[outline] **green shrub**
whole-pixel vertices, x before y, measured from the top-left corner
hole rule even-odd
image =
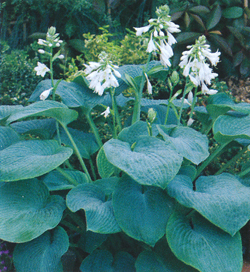
[[[36,65],[36,59],[30,60],[27,52],[23,50],[14,50],[10,53],[2,53],[0,60],[0,73],[1,77],[0,84],[0,104],[8,105],[27,104],[27,100],[37,84],[40,80],[35,76],[34,68]]]

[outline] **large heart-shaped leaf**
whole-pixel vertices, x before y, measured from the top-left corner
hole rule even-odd
[[[71,211],[75,212],[81,209],[85,210],[86,219],[87,223],[87,230],[92,230],[90,231],[106,234],[119,232],[121,230],[115,219],[112,205],[111,200],[105,201],[105,192],[102,191],[98,185],[92,184],[84,184],[80,185],[73,189],[68,193],[66,202],[68,207]]]
[[[70,109],[65,105],[61,103],[55,101],[45,100],[46,101],[42,101],[34,103],[26,107],[24,107],[18,111],[11,114],[7,121],[9,123],[23,119],[29,117],[35,117],[39,116],[44,117],[50,117],[55,119],[59,122],[64,125],[66,125],[77,119],[78,113],[75,111]]]
[[[126,128],[125,128],[119,133],[118,138],[118,139],[122,141],[127,142],[131,145],[136,142],[139,137],[143,135],[147,136],[148,134],[149,136],[148,132],[147,123],[143,121],[140,121],[136,122],[132,125]],[[152,128],[152,132],[153,136],[156,136],[158,133],[158,131],[155,125],[153,125]]]
[[[102,178],[106,178],[111,177],[115,170],[115,167],[107,160],[103,147],[99,150],[99,151],[96,159],[98,171],[99,174]]]
[[[178,259],[202,272],[212,272],[216,271],[231,272],[242,272],[242,250],[241,237],[239,232],[232,237],[212,224],[196,212],[192,213],[187,216],[181,212],[176,211],[170,218],[168,222],[166,231],[167,233],[167,239],[171,249]]]
[[[157,126],[160,134],[162,135],[164,139],[173,143],[179,153],[185,158],[197,165],[201,162],[205,160],[209,155],[208,148],[208,140],[206,136],[195,130],[191,128],[187,127],[175,126],[177,127],[169,126]]]
[[[0,151],[19,141],[20,140],[19,136],[14,130],[9,127],[1,127],[0,125]]]
[[[214,137],[217,141],[221,143],[225,143],[229,142],[238,138],[245,139],[250,139],[250,115],[238,117],[236,116],[224,115],[226,116],[221,116],[217,118],[213,126],[213,129]]]
[[[47,173],[56,168],[60,165],[71,156],[73,152],[71,148],[65,147],[60,146],[57,141],[51,140],[32,140],[28,141],[20,141],[6,148],[0,152],[0,181],[13,181],[17,180],[33,178]]]
[[[135,239],[146,243],[152,246],[165,234],[165,230],[168,219],[172,212],[174,205],[174,201],[168,196],[166,192],[159,188],[152,186],[145,186],[145,188],[128,177],[124,177],[118,184],[113,195],[113,205],[116,219],[122,229],[126,234]]]
[[[182,157],[180,156],[171,142],[165,142],[156,138],[147,136],[140,136],[132,150],[129,144],[116,139],[112,139],[104,144],[104,150],[107,158],[112,164],[126,173],[139,183],[143,185],[149,185],[158,186],[162,188],[165,188],[169,182],[173,179],[180,169],[182,161]]]
[[[137,272],[153,272],[151,271],[158,272],[197,272],[197,270],[185,264],[175,257],[175,256],[170,249],[168,245],[165,237],[158,241],[157,243],[152,251],[146,250],[141,253],[138,257],[135,264]]]
[[[196,191],[193,190],[193,185],[191,179],[186,176],[178,176],[169,184],[167,188],[169,195],[175,198],[180,203],[185,206],[196,210],[211,222],[233,236],[238,231],[245,225],[250,218],[250,189],[239,182],[239,180],[232,175],[225,173],[217,176],[199,177],[196,182]]]
[[[36,135],[43,139],[51,139],[53,136],[56,130],[56,121],[53,119],[37,119],[39,120],[35,120],[16,122],[11,124],[11,127],[16,131],[21,134],[27,133],[31,134]]]
[[[98,151],[99,147],[95,139],[95,138],[94,134],[90,133],[85,133],[79,130],[68,128],[69,131],[74,140],[74,141],[77,146],[82,157],[86,159],[90,159],[91,155]],[[61,140],[64,144],[69,146],[73,148],[73,146],[65,131],[63,129],[61,132]]]
[[[61,220],[63,212],[66,206],[63,198],[59,196],[50,196],[48,189],[44,183],[36,179],[19,181],[9,183],[1,183],[0,188],[0,238],[7,241],[21,243],[32,240],[44,233],[44,232],[57,226]]]
[[[86,258],[85,258],[80,267],[80,271],[85,272],[85,271],[92,272],[102,271],[103,272],[113,272],[117,271],[122,272],[135,272],[135,268],[134,265],[135,261],[134,259],[129,253],[125,252],[119,252],[115,255],[114,259],[110,252],[106,250],[96,250]]]
[[[101,104],[104,99],[104,96],[100,96],[96,94],[92,90],[85,86],[72,82],[61,81],[58,85],[56,90],[56,94],[58,94],[61,98],[63,103],[69,107],[79,107],[92,108],[99,104]],[[34,101],[39,101],[39,97],[42,92],[50,88],[51,88],[51,80],[46,79],[40,82],[31,96],[29,100],[29,101],[33,102]],[[57,83],[57,80],[54,80],[55,84]]]
[[[63,267],[61,262],[61,258],[64,253],[68,250],[69,244],[69,239],[67,234],[65,230],[58,226],[53,232],[46,232],[39,237],[27,243],[22,244],[18,244],[15,248],[14,253],[14,263],[15,267],[18,272],[32,272],[36,271],[43,272],[63,272]]]
[[[60,172],[57,171],[57,170],[50,172],[42,178],[43,182],[46,184],[50,191],[66,190],[74,188],[77,184],[83,184],[88,182],[88,178],[86,174],[80,171],[67,169],[62,170],[62,168]]]
[[[20,110],[23,106],[19,105],[15,105],[11,106],[7,105],[3,105],[1,106],[0,107],[0,122],[1,124],[4,123],[4,122],[9,116],[10,115],[16,111]]]
[[[211,116],[214,120],[215,119],[219,116],[224,114],[230,110],[232,110],[240,112],[246,114],[250,114],[250,104],[245,102],[239,103],[235,103],[229,96],[224,93],[217,93],[216,95],[210,96],[208,100],[208,104],[206,108],[208,112]]]

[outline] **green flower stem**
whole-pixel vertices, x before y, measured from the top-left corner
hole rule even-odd
[[[112,89],[111,88],[110,93],[112,100],[112,106],[113,112],[112,116],[113,120],[113,134],[115,139],[117,138],[117,134],[116,123],[116,115],[115,106],[114,93],[114,89]]]
[[[115,95],[115,91],[113,89],[112,94],[113,92],[112,97],[112,106],[115,114],[116,120],[118,126],[119,132],[122,130],[122,126],[119,113],[118,109]]]
[[[180,125],[182,113],[183,109],[185,96],[186,94],[187,84],[185,84],[184,91],[181,103],[181,107],[180,108],[178,120],[178,125]]]
[[[70,163],[69,160],[67,160],[64,162],[66,166],[70,169],[74,170],[74,169]]]
[[[80,184],[74,180],[71,176],[66,173],[67,172],[63,170],[63,169],[59,167],[55,169],[66,178],[71,184],[76,186]]]
[[[196,177],[197,178],[206,167],[212,162],[214,158],[216,158],[219,154],[230,142],[226,142],[226,143],[220,145],[218,149],[213,152],[215,153],[213,153],[209,156],[207,160],[206,160],[198,167]]]
[[[221,169],[214,174],[217,175],[218,175],[225,171],[229,166],[233,164],[244,154],[248,147],[247,146],[245,147],[234,156],[231,160],[227,161],[227,163],[221,167]],[[238,175],[241,176],[242,172],[241,174]],[[249,170],[250,172],[250,169]]]
[[[68,126],[63,125],[62,126],[70,140],[73,146],[76,156],[77,156],[80,163],[82,167],[82,168],[87,176],[90,182],[92,181],[89,173],[85,164],[83,160],[76,144],[67,127]]]
[[[168,100],[168,103],[166,115],[164,123],[165,126],[167,123],[168,118],[170,109],[170,104],[172,103],[169,102],[172,97],[173,93],[173,87],[170,87],[170,96]]]
[[[90,157],[89,161],[91,169],[92,175],[95,181],[97,179],[94,166],[92,158]]]
[[[101,139],[97,128],[90,114],[90,112],[89,110],[86,114],[85,112],[85,115],[90,126],[93,132],[97,142],[100,148],[103,146],[102,140]]]
[[[197,93],[198,87],[196,87],[195,90],[193,99],[191,107],[191,112],[189,118],[191,119],[193,115],[194,109],[196,103]]]
[[[144,71],[142,73],[140,87],[139,91],[138,93],[136,89],[135,92],[135,100],[133,113],[132,120],[132,124],[140,120],[141,106],[141,102],[142,94],[145,82],[145,78]],[[151,57],[152,53],[150,53],[147,60],[145,71],[147,71],[149,62],[150,62]]]

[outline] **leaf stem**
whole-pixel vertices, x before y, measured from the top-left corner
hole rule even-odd
[[[186,93],[187,88],[187,84],[185,84],[183,95],[181,103],[180,112],[179,110],[178,125],[179,126],[181,122],[181,118],[184,104]]]
[[[85,164],[83,160],[76,144],[68,129],[66,125],[61,124],[73,146],[76,156],[77,156],[80,163],[90,182],[92,181],[89,173]]]
[[[198,167],[196,177],[197,178],[206,167],[212,162],[214,158],[218,156],[219,154],[230,142],[226,142],[226,143],[221,144],[218,149],[213,152],[215,153],[213,153]]]
[[[80,184],[74,180],[67,172],[66,174],[66,171],[59,167],[57,167],[56,170],[61,174],[72,184],[76,186]]]
[[[169,95],[167,110],[165,119],[164,124],[165,126],[167,124],[168,116],[169,116],[170,106],[171,103],[169,102],[172,97],[173,93],[173,88],[174,87],[170,86],[170,97]]]
[[[97,128],[90,114],[91,112],[92,111],[87,111],[89,112],[85,113],[85,115],[90,126],[94,134],[96,140],[100,148],[103,146],[102,140],[101,139]]]
[[[95,181],[97,179],[94,166],[92,158],[90,156],[89,162],[91,169],[92,174]]]
[[[229,166],[237,161],[244,153],[247,149],[247,146],[245,147],[234,156],[231,160],[227,161],[228,162],[224,165],[223,166],[220,170],[215,173],[215,175],[218,175],[225,171]],[[242,173],[240,173],[239,175],[240,177]]]
[[[194,107],[196,103],[197,93],[198,87],[195,87],[195,90],[193,99],[191,107],[191,110],[189,118],[191,119],[193,115]]]

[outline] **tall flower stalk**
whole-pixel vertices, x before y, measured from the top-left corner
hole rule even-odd
[[[205,36],[200,36],[196,41],[194,45],[188,46],[187,47],[188,50],[182,53],[181,61],[179,65],[183,70],[183,75],[188,78],[188,81],[192,83],[195,88],[195,94],[192,102],[190,120],[193,114],[194,105],[196,101],[196,96],[200,94],[209,95],[217,94],[217,90],[209,89],[207,85],[211,85],[211,80],[217,77],[219,75],[213,72],[213,69],[209,66],[211,65],[215,67],[219,61],[219,57],[221,53],[218,50],[214,53],[211,52],[210,47],[206,42]],[[179,119],[179,123],[181,118],[182,110],[180,110]],[[197,87],[201,87],[201,91],[197,93]],[[184,101],[186,93],[184,91],[183,100]]]
[[[146,78],[149,93],[152,93],[152,87],[149,81],[146,73],[148,65],[151,59],[152,54],[155,55],[159,54],[159,57],[162,65],[166,67],[170,67],[171,65],[170,58],[174,55],[172,45],[177,42],[172,33],[176,33],[180,32],[179,26],[171,21],[171,17],[169,14],[169,7],[166,5],[160,7],[156,10],[156,14],[158,18],[148,20],[149,24],[145,26],[138,28],[134,27],[137,36],[144,36],[148,39],[147,52],[150,53],[146,66],[146,71],[144,71],[142,76],[140,88],[138,93],[136,93],[135,100],[134,112],[132,122],[133,123],[140,119],[140,106],[142,95],[143,88],[145,83]]]

